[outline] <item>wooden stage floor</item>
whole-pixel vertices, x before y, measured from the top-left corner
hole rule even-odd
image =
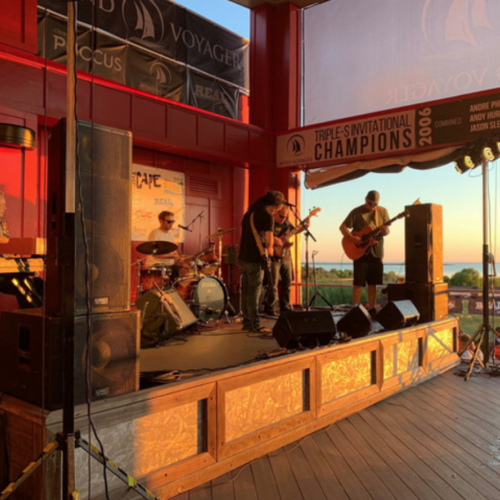
[[[500,379],[483,374],[471,376],[467,382],[455,374],[467,366],[462,364],[446,373],[377,404],[306,437],[299,441],[175,498],[179,500],[386,500],[488,499],[497,500],[500,496]],[[130,493],[129,499],[136,498]]]

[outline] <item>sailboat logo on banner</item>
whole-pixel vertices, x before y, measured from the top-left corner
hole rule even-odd
[[[444,24],[444,42],[448,43],[452,41],[463,41],[477,47],[478,43],[474,33],[474,28],[486,28],[492,30],[494,29],[488,17],[486,4],[485,0],[473,0],[473,3],[461,0],[453,0],[448,10]],[[435,45],[431,42],[427,27],[432,25],[432,20],[437,21],[439,17],[434,10],[442,8],[442,3],[431,0],[426,0],[422,12],[422,28],[425,39],[430,46]]]
[[[294,156],[300,156],[304,152],[305,148],[305,140],[303,136],[299,134],[294,134],[288,139],[287,146],[288,153]]]
[[[122,15],[124,23],[131,32],[139,32],[142,40],[149,38],[159,42],[163,39],[165,31],[163,17],[160,9],[153,0],[124,0],[122,6]]]

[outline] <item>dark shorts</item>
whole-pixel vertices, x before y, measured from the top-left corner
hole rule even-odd
[[[355,260],[353,264],[354,270],[354,274],[353,285],[356,286],[375,285],[383,283],[383,264],[381,259],[374,257],[370,252],[359,259]]]

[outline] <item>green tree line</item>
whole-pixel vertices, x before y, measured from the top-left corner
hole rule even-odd
[[[317,284],[326,284],[349,285],[349,286],[336,288],[322,287],[319,288],[320,293],[333,305],[345,304],[351,302],[352,291],[350,286],[353,274],[353,270],[340,270],[333,268],[328,271],[321,267],[316,267],[316,280]],[[450,277],[446,276],[443,280],[451,286],[460,286],[482,288],[482,278],[477,270],[470,268],[466,268],[454,274]],[[398,283],[398,275],[393,271],[384,274],[384,284],[394,283]],[[310,296],[314,293],[314,278],[312,268],[309,268],[309,274]],[[493,282],[494,286],[500,288],[500,278],[490,278]],[[324,305],[320,297],[315,303],[316,306]],[[302,270],[302,281],[305,282],[305,268],[303,265]],[[364,291],[362,298],[362,302],[367,302],[366,291]],[[380,289],[376,300],[380,302]]]

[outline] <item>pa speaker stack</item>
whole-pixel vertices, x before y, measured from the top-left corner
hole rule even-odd
[[[66,119],[56,124],[49,137],[48,166],[48,206],[45,309],[29,315],[26,310],[2,313],[2,329],[0,333],[0,350],[2,361],[0,391],[52,409],[61,408],[61,389],[64,328],[74,332],[74,354],[75,402],[80,403],[86,401],[82,363],[87,350],[93,353],[91,357],[89,393],[92,400],[138,390],[139,311],[130,311],[131,233],[131,178],[132,138],[129,132],[82,122],[77,123],[78,146],[75,172],[66,172]],[[92,308],[90,328],[87,328],[87,294]],[[72,196],[75,200],[75,214],[68,208]]]
[[[434,204],[418,204],[404,207],[409,215],[405,220],[405,270],[406,282],[402,284],[388,284],[388,300],[393,301],[410,300],[419,312],[421,322],[427,322],[441,319],[448,316],[448,285],[443,282],[443,239],[442,206]]]

